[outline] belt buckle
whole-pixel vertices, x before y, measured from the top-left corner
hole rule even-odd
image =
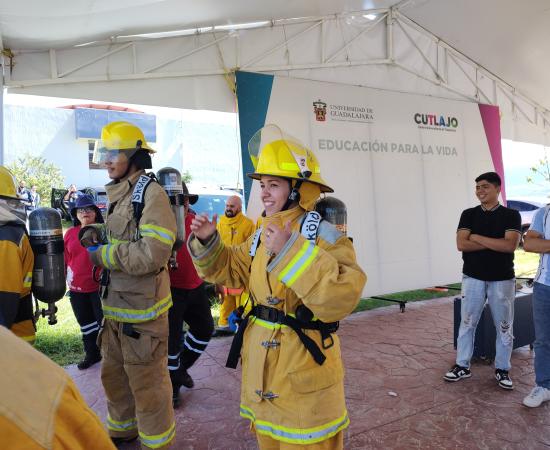
[[[273,323],[278,323],[279,319],[278,314],[278,310],[274,308],[268,310],[269,312],[269,321]]]

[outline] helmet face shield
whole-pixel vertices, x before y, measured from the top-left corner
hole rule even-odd
[[[104,145],[104,142],[100,140],[97,140],[94,148],[93,159],[92,158],[93,163],[104,166],[108,162],[112,162],[118,160],[120,158],[124,158],[128,160],[137,152],[138,148],[128,149],[110,149]]]
[[[248,150],[255,170],[258,170],[258,162],[262,151],[269,145],[278,147],[279,153],[287,153],[279,158],[276,163],[278,169],[285,171],[295,172],[295,177],[307,177],[307,172],[312,173],[307,166],[308,155],[310,151],[297,139],[282,131],[277,125],[269,124],[257,131],[250,140],[248,146]]]
[[[14,214],[19,218],[24,221],[26,221],[26,210],[25,206],[22,201],[12,198],[0,197],[0,206],[6,209]]]

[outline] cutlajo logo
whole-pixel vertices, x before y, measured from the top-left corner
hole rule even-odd
[[[456,117],[445,116],[433,114],[415,113],[414,118],[415,123],[419,125],[423,125],[429,127],[458,128],[458,121]]]

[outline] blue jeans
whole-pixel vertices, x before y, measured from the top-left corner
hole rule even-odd
[[[513,347],[513,326],[515,291],[515,279],[499,281],[484,281],[463,275],[462,287],[461,320],[457,342],[457,351],[456,364],[469,368],[474,346],[475,332],[487,298],[496,330],[496,345],[495,368],[505,370],[509,370],[511,366],[510,360]]]
[[[534,344],[535,356],[534,366],[535,368],[535,377],[536,385],[550,389],[550,286],[539,283],[534,283],[533,296],[533,316],[536,340]]]

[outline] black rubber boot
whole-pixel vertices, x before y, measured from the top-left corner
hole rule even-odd
[[[102,358],[100,354],[96,354],[92,355],[87,354],[83,360],[77,364],[77,366],[79,370],[83,370],[87,369],[98,362],[101,361]]]

